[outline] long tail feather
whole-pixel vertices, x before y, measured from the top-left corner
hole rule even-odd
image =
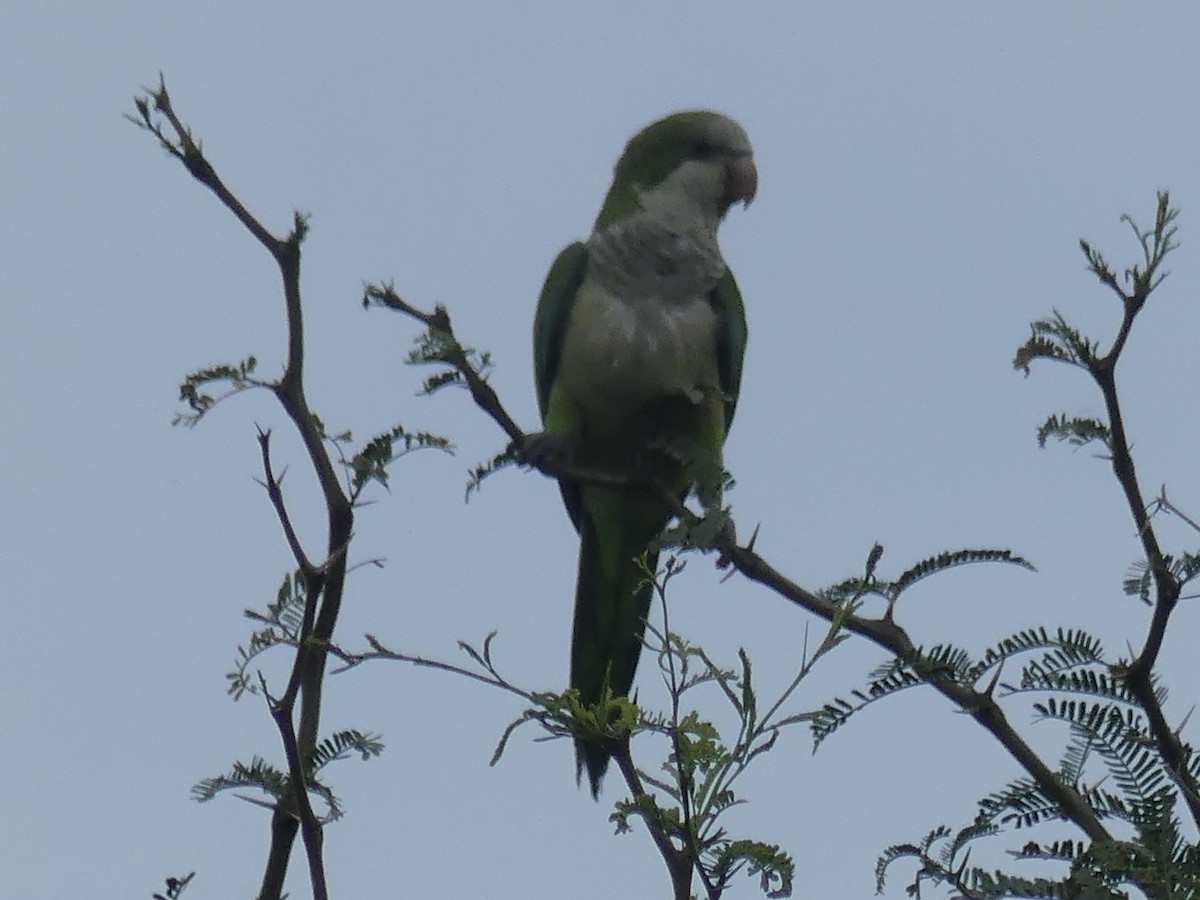
[[[601,700],[606,684],[613,696],[627,696],[631,690],[642,647],[642,641],[653,588],[637,558],[657,529],[615,529],[606,521],[604,529],[599,529],[592,516],[585,511],[581,518],[581,537],[571,658],[571,687],[578,690],[583,704],[595,704]],[[597,796],[614,747],[606,742],[576,739],[576,773],[578,781],[586,768],[592,795]],[[652,572],[657,564],[657,553],[651,553],[647,561]]]

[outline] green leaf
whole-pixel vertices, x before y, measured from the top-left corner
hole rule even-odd
[[[1037,431],[1037,440],[1039,447],[1044,447],[1049,438],[1065,441],[1076,447],[1082,447],[1094,441],[1100,442],[1111,454],[1112,448],[1112,436],[1109,427],[1095,418],[1085,417],[1069,417],[1065,414],[1061,415],[1050,415]]]
[[[1098,343],[1089,339],[1068,323],[1058,310],[1054,310],[1051,318],[1036,320],[1031,325],[1031,334],[1025,343],[1018,348],[1011,365],[1029,375],[1031,363],[1039,358],[1066,363],[1089,370],[1097,361],[1099,354]]]

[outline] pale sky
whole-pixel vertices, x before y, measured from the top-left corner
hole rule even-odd
[[[198,871],[188,900],[254,896],[267,847],[268,813],[229,796],[197,806],[190,785],[257,754],[282,762],[277,736],[260,700],[228,701],[224,677],[252,626],[240,613],[267,604],[293,561],[262,489],[254,425],[273,429],[293,516],[315,557],[323,540],[321,511],[298,442],[265,391],[232,399],[193,431],[170,427],[183,374],[253,354],[268,378],[283,365],[283,307],[273,262],[222,206],[121,115],[163,70],[176,105],[229,185],[279,235],[296,207],[313,215],[304,260],[309,399],[329,427],[365,439],[397,422],[450,435],[458,455],[416,454],[395,466],[391,492],[359,512],[352,558],[388,560],[353,574],[338,637],[354,648],[368,630],[399,650],[466,663],[455,643],[499,631],[493,652],[507,676],[532,690],[565,687],[577,542],[552,481],[507,470],[464,506],[466,470],[502,449],[502,434],[459,393],[415,397],[425,372],[402,365],[416,325],[358,305],[362,281],[389,279],[415,305],[447,304],[463,340],[494,353],[493,385],[522,426],[537,428],[529,346],[534,300],[560,246],[587,233],[624,142],[640,125],[678,108],[709,106],[739,119],[754,141],[761,181],[756,202],[728,216],[721,243],[745,294],[751,333],[739,410],[725,458],[739,484],[729,498],[743,535],[760,523],[759,551],[798,582],[815,589],[859,572],[873,541],[885,544],[884,576],[946,548],[1011,546],[1040,570],[970,568],[934,580],[905,598],[896,615],[920,643],[954,640],[975,653],[1026,625],[1089,627],[1115,655],[1143,638],[1147,611],[1119,590],[1138,547],[1115,480],[1088,451],[1036,447],[1033,432],[1049,412],[1100,413],[1099,397],[1079,371],[1042,366],[1026,381],[1009,364],[1031,321],[1057,307],[1104,344],[1117,324],[1117,304],[1085,271],[1076,240],[1086,235],[1122,268],[1138,250],[1118,215],[1152,219],[1155,189],[1168,188],[1183,212],[1172,274],[1140,320],[1119,374],[1143,484],[1200,514],[1195,468],[1200,221],[1200,9],[1189,3],[651,4],[247,3],[8,4],[0,13],[0,246],[0,422],[0,544],[5,564],[6,651],[0,658],[0,769],[7,777],[0,859],[4,898],[148,897],[168,875]],[[620,781],[611,776],[599,805],[574,784],[571,746],[518,732],[499,766],[487,767],[496,739],[523,707],[511,696],[441,673],[381,662],[329,680],[323,726],[382,733],[385,755],[327,772],[348,813],[325,834],[334,897],[664,897],[668,879],[645,830],[614,837],[608,818]],[[783,845],[798,862],[797,897],[871,897],[875,858],[886,845],[972,819],[976,799],[1019,773],[1000,747],[932,691],[916,690],[863,714],[812,754],[808,732],[793,728],[744,781],[731,832]],[[787,684],[814,618],[737,576],[726,582],[699,556],[672,588],[672,626],[726,662],[745,646],[767,697]],[[823,663],[792,701],[798,712],[860,687],[885,653],[854,639]],[[1162,658],[1175,722],[1193,705],[1195,606],[1179,609]],[[1015,705],[1012,720],[1056,764],[1063,735]],[[666,697],[652,666],[642,665],[638,693],[651,706]],[[1169,550],[1194,548],[1194,535],[1166,526]],[[299,853],[289,883],[294,898],[309,895]],[[284,653],[265,661],[264,675],[282,686]],[[895,869],[887,896],[901,896],[911,869]],[[752,879],[741,879],[729,897],[760,896]],[[649,767],[661,747],[648,739],[639,759]],[[996,852],[1026,840],[1020,832],[992,843]]]

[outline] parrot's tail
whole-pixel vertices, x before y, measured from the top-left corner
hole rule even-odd
[[[658,552],[646,550],[646,546],[662,527],[637,529],[634,535],[626,528],[598,527],[586,510],[581,517],[581,538],[571,657],[571,687],[578,691],[583,705],[595,705],[604,698],[606,685],[612,697],[628,697],[634,680],[653,592],[653,583],[646,571],[655,572]],[[611,741],[575,739],[577,782],[586,768],[592,795],[597,798],[601,782],[616,746]]]

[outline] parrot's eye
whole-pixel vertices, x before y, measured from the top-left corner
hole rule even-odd
[[[693,142],[690,148],[692,157],[701,160],[711,158],[716,152],[716,147],[704,139]]]

